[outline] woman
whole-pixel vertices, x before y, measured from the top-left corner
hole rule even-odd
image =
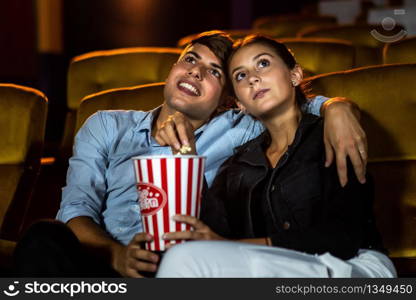
[[[302,113],[301,108],[306,99],[299,85],[303,79],[302,70],[286,47],[272,39],[254,35],[237,42],[229,59],[228,71],[237,99],[237,105],[244,111],[259,119],[267,129],[261,136],[238,148],[236,154],[223,164],[208,194],[202,213],[203,222],[187,216],[177,216],[175,220],[191,224],[195,230],[191,238],[202,240],[221,240],[228,239],[233,241],[209,241],[191,242],[176,246],[167,252],[158,271],[158,277],[387,277],[396,276],[393,265],[385,254],[373,220],[372,208],[372,183],[360,184],[353,175],[345,187],[340,186],[335,167],[324,168],[325,155],[322,120],[314,116]],[[168,235],[167,239],[181,238],[181,235]]]

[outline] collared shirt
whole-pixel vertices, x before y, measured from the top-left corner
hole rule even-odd
[[[128,244],[134,235],[143,231],[141,219],[133,165],[131,158],[140,155],[168,155],[172,154],[170,147],[160,146],[151,135],[153,119],[160,112],[160,107],[149,112],[137,111],[100,111],[90,117],[76,135],[74,146],[74,153],[69,162],[69,167],[67,177],[67,184],[63,189],[61,205],[56,218],[66,223],[73,218],[80,216],[86,216],[90,217],[114,238],[124,244]],[[214,118],[201,127],[197,129],[195,133],[197,153],[207,157],[205,168],[205,179],[210,187],[220,165],[233,154],[234,148],[258,136],[264,129],[260,122],[236,110],[229,110]],[[308,112],[318,115],[322,103],[328,99],[318,95],[303,108]]]

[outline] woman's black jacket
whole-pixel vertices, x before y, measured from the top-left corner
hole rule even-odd
[[[379,233],[377,231],[372,211],[373,187],[369,176],[366,184],[359,184],[348,161],[348,183],[343,189],[339,182],[334,162],[328,169],[324,167],[325,153],[323,141],[323,120],[305,113],[300,123],[294,140],[271,173],[264,154],[264,150],[270,138],[268,132],[238,148],[235,154],[222,165],[212,186],[205,195],[201,212],[201,219],[217,233],[231,239],[254,238],[253,221],[251,205],[257,196],[267,203],[275,231],[270,237],[274,246],[292,249],[312,254],[321,254],[326,252],[343,259],[348,259],[356,255],[359,248],[366,248],[384,251]],[[261,181],[263,185],[267,177],[265,187],[267,192],[252,193]]]

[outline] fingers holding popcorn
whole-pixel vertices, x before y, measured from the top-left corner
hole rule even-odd
[[[195,142],[194,137],[194,129],[192,125],[187,118],[182,115],[184,114],[178,113],[171,115],[165,120],[160,128],[156,131],[155,138],[158,143],[163,146],[167,145],[171,146],[173,154],[196,154]]]

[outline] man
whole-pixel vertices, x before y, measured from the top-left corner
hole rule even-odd
[[[225,159],[232,155],[234,148],[257,136],[263,130],[262,126],[251,118],[236,111],[219,112],[227,95],[225,65],[232,43],[227,36],[219,32],[209,32],[201,35],[187,46],[176,64],[172,67],[164,89],[165,102],[162,106],[150,112],[130,111],[115,111],[99,112],[89,118],[76,136],[73,156],[70,160],[67,181],[57,219],[65,223],[39,223],[32,227],[16,248],[16,259],[18,272],[31,276],[111,276],[142,277],[145,272],[155,272],[159,256],[141,248],[141,243],[153,238],[143,233],[131,157],[145,154],[156,155],[172,153],[168,144],[177,149],[182,145],[175,137],[177,132],[182,139],[194,135],[199,154],[207,155],[205,178],[210,186],[219,167]],[[318,96],[305,108],[310,112],[317,114],[320,108],[325,115],[328,130],[327,163],[331,162],[333,157],[331,143],[336,149],[338,167],[343,165],[348,154],[355,161],[357,175],[363,177],[366,157],[365,137],[354,114],[355,108],[347,101],[332,99],[321,109],[321,105],[326,99]],[[183,144],[189,144],[188,140],[182,140]]]

